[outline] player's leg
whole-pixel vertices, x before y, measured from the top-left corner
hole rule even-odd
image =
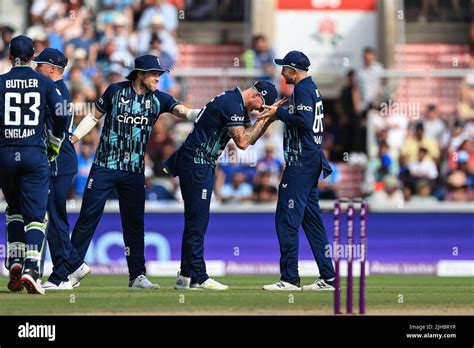
[[[278,200],[275,218],[275,225],[280,247],[280,271],[281,275],[280,282],[264,286],[264,290],[300,290],[300,280],[298,270],[299,228],[303,219],[304,211],[307,199],[310,189],[311,174],[308,168],[290,166],[285,168],[279,188]]]
[[[182,246],[182,254],[181,275],[190,279],[192,288],[201,288],[213,290],[227,290],[228,286],[219,283],[208,276],[204,259],[204,237],[208,225],[209,217],[210,204],[214,182],[214,170],[211,166],[205,165],[193,165],[187,170],[182,170],[180,174],[180,186],[184,201],[185,215],[185,223]]]
[[[144,219],[145,193],[144,184],[144,175],[139,173],[119,172],[120,180],[118,181],[117,188],[125,247],[125,251],[129,272],[129,287],[135,289],[147,288],[152,289],[159,289],[159,285],[151,283],[146,277],[145,260],[144,254],[145,250]]]
[[[84,264],[84,259],[93,236],[103,212],[108,196],[115,187],[116,175],[117,171],[110,169],[98,166],[94,164],[91,169],[83,196],[80,214],[72,232],[71,241],[73,248],[70,253],[69,268],[70,273],[69,278],[74,286],[85,276],[90,272],[90,268]]]
[[[2,169],[0,172],[0,185],[4,194],[8,206],[5,212],[6,220],[7,244],[7,256],[5,259],[5,266],[9,271],[10,277],[8,287],[11,291],[22,291],[21,276],[25,253],[25,242],[24,223],[21,211],[20,198],[18,194],[20,191],[20,186],[18,168],[18,163],[14,162],[15,153],[4,148],[0,150],[0,166]]]
[[[8,206],[5,213],[6,217],[7,247],[7,256],[5,259],[5,266],[9,271],[9,278],[8,288],[12,291],[21,291],[23,288],[21,282],[21,276],[23,267],[25,252],[25,240],[24,223],[20,207],[20,201],[17,197],[11,210]]]
[[[310,285],[303,287],[303,290],[334,290],[334,282],[335,272],[332,261],[332,256],[330,252],[328,237],[323,222],[319,205],[319,200],[317,187],[314,187],[311,191],[306,207],[302,225],[319,269],[320,277],[317,281]]]
[[[53,264],[53,271],[49,277],[47,282],[42,287],[48,290],[54,289],[61,290],[69,290],[73,288],[68,278],[69,272],[68,264],[70,257],[72,246],[69,235],[69,225],[66,205],[67,195],[74,175],[69,175],[51,176],[50,181],[50,187],[48,199],[48,227],[47,236],[51,257]]]
[[[30,294],[45,294],[40,283],[40,269],[41,259],[45,245],[45,229],[46,231],[45,217],[47,208],[49,181],[50,171],[48,161],[41,149],[37,148],[23,149],[21,163],[22,173],[20,181],[21,210],[25,225],[25,233],[26,253],[21,281],[24,287]]]

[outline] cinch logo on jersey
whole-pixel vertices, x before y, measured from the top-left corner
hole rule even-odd
[[[311,106],[307,106],[302,104],[300,104],[297,106],[297,110],[300,111],[306,111],[313,112],[313,108]]]
[[[117,118],[118,121],[124,123],[128,124],[141,125],[146,125],[148,122],[148,118],[142,115],[143,116],[129,116],[128,113],[123,114],[125,115],[118,115]]]
[[[239,122],[243,122],[244,120],[244,116],[233,115],[232,117],[231,115],[231,121]]]

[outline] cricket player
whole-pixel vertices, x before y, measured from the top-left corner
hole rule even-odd
[[[278,95],[275,86],[267,82],[257,81],[254,85],[243,91],[239,88],[222,93],[210,101],[200,112],[195,121],[194,128],[183,144],[165,163],[168,172],[174,176],[179,176],[180,187],[184,201],[185,226],[182,241],[181,266],[174,289],[194,289],[227,290],[228,286],[222,284],[208,276],[204,259],[204,236],[208,225],[210,204],[215,178],[214,173],[217,159],[231,138],[239,148],[245,150],[249,145],[254,144],[264,132],[270,123],[268,118],[262,115],[252,126],[249,117],[249,113],[255,110],[263,110],[263,105],[273,105]]]
[[[294,85],[294,90],[289,102],[288,111],[281,107],[267,106],[268,114],[285,123],[284,142],[284,149],[286,165],[279,188],[275,222],[281,252],[280,265],[281,279],[274,284],[264,286],[263,290],[334,290],[335,273],[331,257],[325,255],[328,240],[321,216],[317,186],[321,171],[324,177],[328,176],[332,170],[321,149],[323,134],[323,103],[319,90],[307,72],[311,62],[304,53],[297,51],[291,51],[282,59],[275,59],[274,63],[282,68],[281,74],[285,79],[286,83]],[[321,277],[312,284],[301,288],[298,268],[299,226],[303,227],[320,272]]]
[[[39,269],[45,233],[45,218],[48,201],[48,189],[50,173],[48,160],[54,160],[59,154],[62,141],[64,139],[65,111],[62,107],[61,92],[52,80],[34,71],[30,65],[34,52],[34,46],[31,38],[21,35],[11,40],[9,58],[13,67],[8,73],[0,76],[0,182],[8,207],[6,212],[7,232],[7,249],[6,268],[9,269],[10,276],[8,287],[11,291],[20,291],[24,288],[31,294],[45,294],[41,285]],[[51,117],[52,128],[45,132],[45,126]],[[46,108],[52,113],[47,115]]]
[[[51,173],[49,191],[47,238],[53,264],[53,271],[46,282],[42,285],[45,290],[72,290],[72,285],[68,278],[69,272],[67,267],[72,247],[69,235],[69,226],[66,205],[67,195],[74,176],[77,171],[77,156],[73,145],[70,140],[73,125],[72,98],[62,78],[68,60],[60,50],[52,48],[45,48],[34,60],[36,64],[36,71],[53,80],[61,95],[63,108],[67,111],[65,129],[65,139],[62,144],[59,156],[54,161],[50,162]],[[51,129],[53,125],[50,118],[47,123],[47,128]],[[53,112],[48,109],[48,113]]]
[[[160,114],[171,113],[183,119],[194,120],[200,110],[187,108],[169,95],[156,89],[162,74],[170,71],[161,67],[159,59],[152,55],[145,55],[135,59],[135,69],[126,77],[128,81],[111,84],[96,103],[95,115],[88,114],[76,128],[72,136],[73,144],[93,129],[101,117],[105,116],[100,141],[84,192],[80,215],[73,230],[71,240],[75,249],[70,258],[71,267],[69,277],[73,286],[77,286],[81,279],[92,271],[84,261],[87,250],[102,214],[108,196],[115,188],[118,192],[125,247],[125,253],[129,270],[129,287],[135,289],[159,289],[158,285],[151,282],[146,276],[144,253],[144,217],[145,195],[144,161],[147,143],[154,125]]]

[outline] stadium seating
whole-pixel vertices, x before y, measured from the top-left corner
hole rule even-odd
[[[439,44],[405,44],[396,46],[395,51],[396,56],[395,63],[395,68],[406,71],[428,71],[439,69],[451,69],[455,68],[464,69],[468,68],[470,63],[471,58],[469,45]],[[457,104],[459,100],[461,78],[408,77],[400,80],[395,93],[395,98],[400,102],[412,103],[417,102],[421,103],[421,110],[425,109],[427,104],[436,104],[442,114],[453,115],[456,113]]]

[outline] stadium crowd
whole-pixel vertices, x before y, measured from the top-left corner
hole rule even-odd
[[[467,76],[462,83],[457,115],[442,115],[435,104],[415,115],[404,114],[395,108],[397,102],[384,93],[381,76],[383,69],[373,49],[367,47],[363,51],[364,67],[347,72],[347,82],[335,104],[334,112],[325,114],[325,151],[335,171],[328,179],[320,182],[321,198],[336,198],[341,179],[339,163],[355,163],[366,167],[364,194],[371,197],[373,202],[434,201],[461,201],[474,200],[474,75]],[[93,7],[83,0],[69,1],[33,0],[29,15],[29,26],[25,33],[34,40],[37,53],[48,46],[64,51],[69,60],[65,78],[75,106],[75,125],[79,122],[109,84],[123,80],[133,66],[134,57],[144,54],[153,54],[159,57],[163,68],[179,69],[180,44],[178,35],[179,13],[186,6],[192,10],[196,19],[203,18],[209,9],[207,1],[125,0],[102,0]],[[284,167],[282,127],[275,125],[255,146],[243,154],[231,142],[219,161],[214,199],[226,204],[236,204],[247,201],[270,202],[277,199],[277,186]],[[180,200],[178,182],[164,173],[162,162],[181,144],[193,125],[177,121],[173,116],[164,116],[157,121],[149,144],[145,176],[148,200]],[[76,145],[78,160],[78,172],[70,193],[70,199],[81,198],[99,139],[100,125]],[[264,36],[255,36],[252,48],[244,53],[245,68],[262,68],[262,79],[275,80],[279,72],[272,64],[274,53]],[[187,101],[186,88],[170,74],[163,74],[158,88],[183,101]],[[2,26],[1,31],[0,54],[0,74],[10,70],[8,56],[8,44],[15,32],[10,26]],[[224,1],[220,11],[225,14],[230,2]],[[292,92],[282,88],[282,95]]]

